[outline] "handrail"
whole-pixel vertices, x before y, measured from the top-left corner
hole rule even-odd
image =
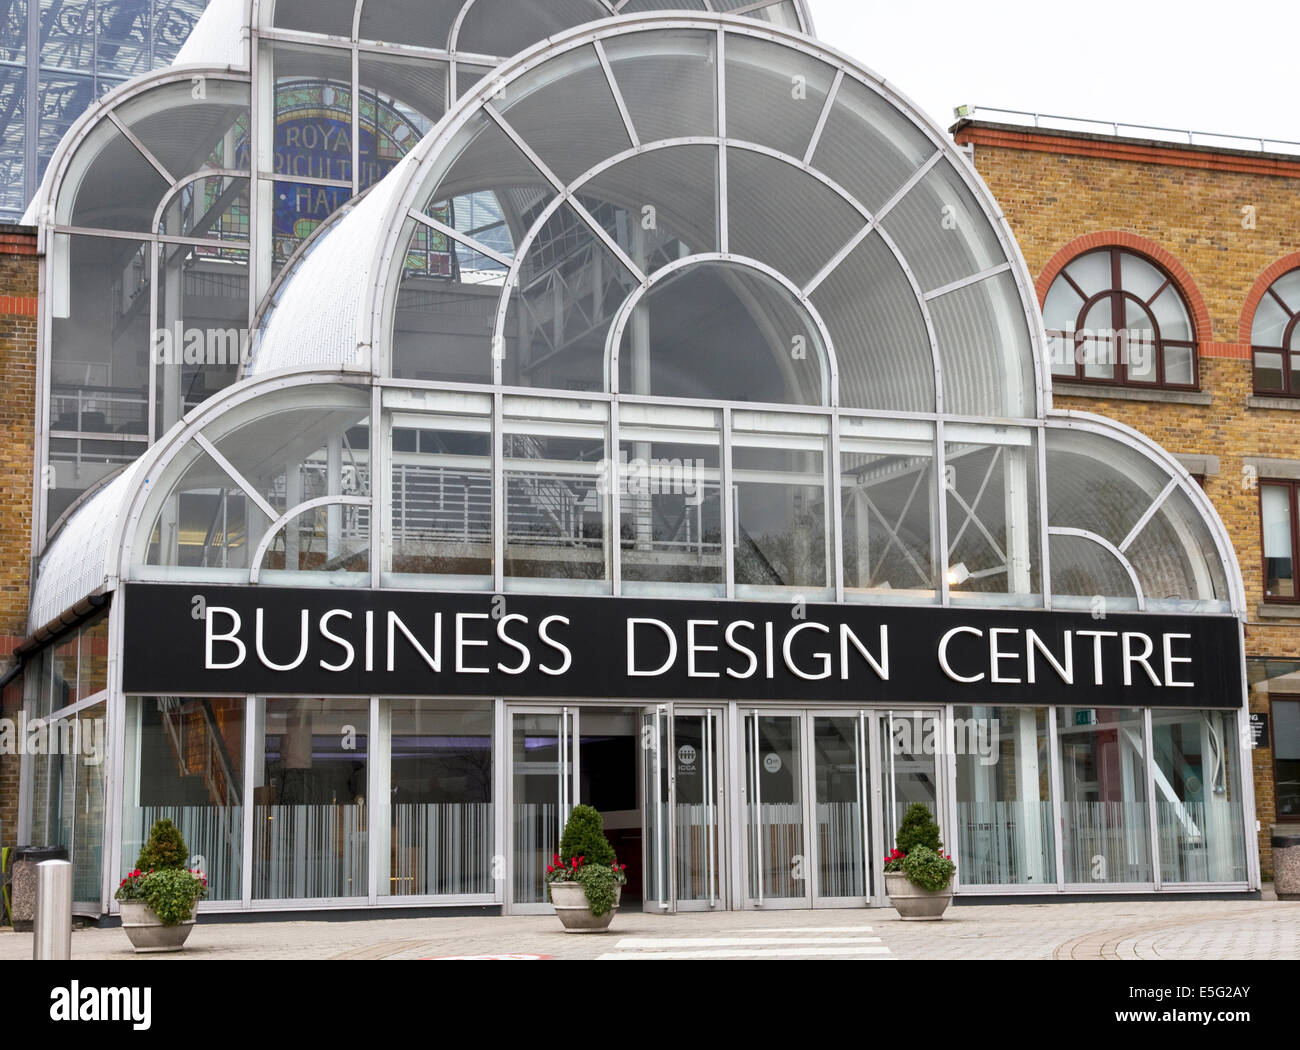
[[[956,118],[964,120],[979,119],[978,114],[983,113],[1025,118],[1036,128],[1041,128],[1044,120],[1090,125],[1108,128],[1115,137],[1125,137],[1127,132],[1153,132],[1185,138],[1187,145],[1197,146],[1197,138],[1246,143],[1259,152],[1300,153],[1300,141],[1254,136],[1246,136],[1140,124],[1111,120],[1105,120],[984,106],[959,106],[953,111]]]

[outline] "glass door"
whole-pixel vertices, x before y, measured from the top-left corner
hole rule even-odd
[[[944,822],[940,813],[936,758],[939,751],[942,720],[937,712],[891,710],[881,714],[882,746],[884,753],[884,837],[885,853],[894,847],[898,825],[909,806],[918,802],[923,803],[942,827]],[[945,842],[945,847],[951,849],[951,843]]]
[[[706,910],[723,906],[722,844],[720,836],[721,711],[710,709],[686,709],[667,704],[646,708],[642,714],[643,769],[643,795],[645,802],[645,907],[650,911]]]
[[[805,802],[808,796],[804,750],[804,715],[794,712],[747,711],[744,715],[746,865],[745,908],[810,907],[812,902]]]
[[[815,907],[864,905],[872,893],[870,855],[870,714],[857,711],[843,714],[811,714],[811,734],[815,813]]]
[[[562,828],[575,802],[575,786],[578,782],[579,709],[566,707],[546,709],[511,708],[509,712],[511,734],[510,765],[510,910],[515,913],[548,912],[552,906],[547,902],[544,878],[546,867],[558,851]]]

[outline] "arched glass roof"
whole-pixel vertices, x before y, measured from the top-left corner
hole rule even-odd
[[[771,29],[666,16],[576,31],[509,63],[464,101],[409,157],[418,170],[381,218],[378,198],[341,221],[337,237],[351,248],[351,294],[321,305],[310,291],[339,258],[304,259],[295,286],[283,288],[267,333],[299,331],[298,342],[266,338],[252,364],[255,374],[301,364],[371,368],[394,377],[575,389],[617,389],[618,342],[632,313],[653,313],[658,286],[691,258],[764,274],[787,290],[796,312],[827,344],[807,359],[825,361],[827,403],[868,409],[1021,418],[1036,416],[1044,395],[1023,269],[1004,224],[976,177],[943,136],[882,82],[833,53]],[[543,295],[600,301],[575,337],[548,329]],[[790,320],[774,295],[768,308],[768,353],[809,333],[775,331]],[[312,316],[331,333],[358,324],[356,338],[338,346],[304,336],[300,318]],[[467,311],[484,321],[474,334],[457,330]],[[435,241],[451,259],[438,263],[427,253]],[[681,344],[668,330],[660,343]]]
[[[1037,607],[1245,613],[1239,573],[1224,529],[1199,488],[1170,456],[1133,430],[1084,414],[1053,412],[1041,368],[1042,324],[1023,262],[985,188],[940,132],[891,89],[844,57],[778,28],[722,18],[659,15],[574,29],[509,62],[467,96],[364,197],[317,235],[279,286],[250,366],[237,386],[182,417],[139,463],[140,484],[120,480],[75,513],[42,565],[32,618],[70,598],[70,542],[91,520],[113,522],[102,587],[121,579],[563,593],[646,594]],[[690,464],[689,501],[672,503],[627,475],[642,462]]]

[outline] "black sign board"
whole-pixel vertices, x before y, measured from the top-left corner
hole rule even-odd
[[[558,698],[703,699],[934,703],[1235,707],[1242,704],[1240,625],[1232,617],[1117,614],[1098,619],[1088,613],[630,598],[130,584],[125,586],[124,689],[131,693],[554,697]]]
[[[1267,749],[1271,747],[1271,740],[1269,726],[1269,715],[1265,713],[1250,713],[1249,719],[1252,742],[1252,749]]]

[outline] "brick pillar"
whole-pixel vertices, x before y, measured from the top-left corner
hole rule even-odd
[[[29,594],[32,515],[32,487],[35,444],[38,266],[36,230],[24,226],[0,227],[0,674],[13,667],[12,651],[26,634]],[[16,755],[0,754],[0,845],[17,846],[18,800],[20,758]],[[0,715],[14,719],[22,705],[22,679],[18,679],[5,688],[0,699]]]

